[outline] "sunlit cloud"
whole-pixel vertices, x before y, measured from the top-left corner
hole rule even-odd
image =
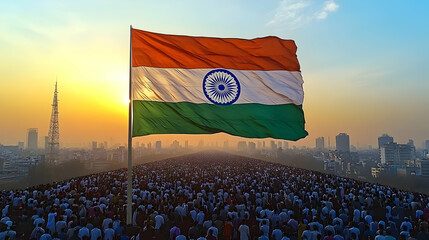
[[[287,27],[293,29],[297,28],[307,23],[317,19],[320,20],[326,19],[330,13],[337,11],[339,6],[334,0],[330,0],[323,2],[323,6],[319,1],[311,0],[282,0],[279,5],[274,11],[274,15],[266,25],[282,25]]]

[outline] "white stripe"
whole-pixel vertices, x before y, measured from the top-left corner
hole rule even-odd
[[[213,104],[205,96],[202,85],[205,75],[213,69],[187,69],[165,68],[141,67],[132,67],[133,95],[134,100],[141,100],[167,102],[181,102],[208,103]],[[254,103],[269,105],[287,104],[292,103],[298,105],[302,105],[304,96],[303,89],[303,80],[300,72],[278,71],[228,70],[237,77],[241,87],[241,92],[239,97],[235,104]]]

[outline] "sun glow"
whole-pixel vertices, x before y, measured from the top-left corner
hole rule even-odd
[[[124,96],[122,100],[122,103],[125,105],[129,105],[130,101],[131,100],[127,97],[129,96]]]

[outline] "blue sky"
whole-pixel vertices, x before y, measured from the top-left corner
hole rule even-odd
[[[332,137],[341,132],[350,133],[352,144],[361,146],[369,144],[375,146],[377,137],[386,131],[399,142],[406,142],[412,137],[420,147],[422,141],[429,138],[427,123],[429,116],[429,86],[427,64],[429,57],[429,19],[428,15],[429,1],[347,1],[343,0],[221,1],[53,1],[0,1],[0,102],[0,111],[12,113],[0,119],[0,143],[9,144],[24,140],[26,128],[38,127],[40,132],[47,132],[53,83],[56,77],[60,79],[62,135],[66,145],[75,145],[80,142],[109,139],[121,142],[126,140],[126,107],[122,102],[127,93],[129,28],[130,23],[136,28],[163,33],[204,36],[249,38],[274,35],[296,41],[304,82],[305,98],[304,107],[309,135],[306,139],[298,141],[296,145],[314,145],[314,139],[319,136]],[[101,125],[98,118],[105,115],[111,117]],[[27,98],[32,99],[32,108],[25,104]],[[14,96],[24,96],[23,100],[14,101]],[[96,109],[100,114],[94,114],[92,109]],[[76,113],[84,116],[76,119]]]

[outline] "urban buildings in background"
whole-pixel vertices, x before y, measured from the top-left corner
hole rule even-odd
[[[30,150],[37,150],[38,148],[38,129],[36,128],[29,128],[27,134],[27,149]]]
[[[320,150],[324,150],[325,148],[325,144],[324,137],[319,137],[318,139],[317,137],[315,141],[316,145],[316,149]]]
[[[340,152],[350,152],[350,136],[345,133],[341,133],[336,136],[336,150]]]
[[[414,155],[412,152],[413,148],[414,147],[408,144],[400,144],[393,142],[389,142],[387,143],[386,143],[380,147],[380,160],[381,164],[388,165],[405,165],[407,161],[415,160],[414,159]]]
[[[393,137],[392,137],[387,134],[383,134],[382,136],[378,137],[378,149],[381,149],[382,146],[389,143],[393,143],[394,140]]]
[[[322,149],[322,137],[316,138],[316,146],[314,156],[317,159],[324,161],[325,170],[338,174],[348,176],[354,175],[360,178],[365,179],[371,177],[375,178],[388,175],[413,177],[416,176],[429,177],[429,141],[425,141],[422,149],[416,149],[413,139],[409,139],[407,143],[396,143],[393,137],[383,133],[378,139],[378,149],[373,149],[369,146],[368,148],[359,150],[350,143],[350,137],[345,133],[341,133],[336,136],[336,146],[335,150],[329,149]]]
[[[134,140],[134,159],[144,158],[148,155],[155,154],[175,154],[210,149],[237,151],[241,153],[278,159],[287,158],[286,152],[297,153],[301,155],[312,155],[316,159],[323,162],[326,171],[345,176],[358,176],[364,179],[370,177],[378,177],[384,174],[411,176],[429,176],[429,167],[428,152],[429,147],[417,150],[414,145],[414,141],[410,140],[406,143],[396,143],[391,136],[384,134],[378,138],[379,148],[354,148],[350,143],[350,136],[346,133],[340,133],[335,138],[335,146],[329,148],[324,141],[330,137],[319,137],[315,139],[316,146],[312,148],[305,148],[289,147],[290,142],[275,140],[251,140],[234,143],[228,141],[218,142],[211,142],[204,139],[192,144],[187,140],[181,141],[175,140],[168,142],[158,140],[150,142]],[[41,147],[37,149],[38,129],[29,129],[27,136],[27,148],[24,148],[24,142],[20,142],[15,146],[0,146],[0,175],[25,175],[30,167],[34,166],[46,160],[48,149]],[[125,145],[115,144],[110,144],[106,141],[94,141],[87,144],[87,149],[60,149],[59,156],[59,163],[67,161],[81,161],[87,168],[100,171],[112,165],[126,163],[127,149]]]

